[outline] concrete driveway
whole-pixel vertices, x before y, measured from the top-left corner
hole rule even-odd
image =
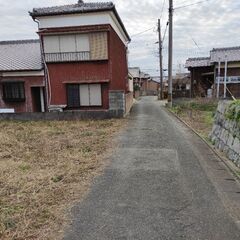
[[[160,104],[154,97],[145,97],[134,106],[127,129],[119,136],[119,146],[111,158],[111,162],[102,175],[96,179],[88,196],[83,202],[73,208],[73,222],[65,234],[65,240],[108,240],[112,239],[125,240],[176,240],[180,239],[193,240],[240,240],[239,222],[240,218],[240,187],[226,167],[222,163],[201,140],[180,122],[170,115]]]

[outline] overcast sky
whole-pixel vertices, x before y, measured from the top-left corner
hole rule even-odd
[[[174,71],[180,70],[179,64],[184,64],[186,59],[190,57],[209,56],[209,50],[215,47],[223,47],[236,46],[240,45],[240,0],[210,0],[200,4],[191,6],[184,8],[174,10]],[[130,66],[140,66],[142,70],[148,72],[152,75],[158,75],[158,59],[157,57],[158,45],[154,43],[157,41],[157,20],[160,16],[164,0],[114,0],[118,11],[129,33],[132,37],[132,41],[129,46],[130,54]],[[27,39],[36,37],[37,26],[28,15],[28,11],[32,10],[33,7],[39,7],[59,5],[76,3],[76,0],[0,0],[0,40]],[[173,0],[175,8],[198,2],[201,0]],[[166,0],[163,10],[162,22],[163,26],[162,32],[164,32],[167,20],[168,10],[168,0]],[[167,34],[164,43],[164,68],[167,68],[167,47],[168,41]],[[140,35],[135,35],[150,28],[152,29]],[[94,0],[86,0],[86,2],[94,2]]]

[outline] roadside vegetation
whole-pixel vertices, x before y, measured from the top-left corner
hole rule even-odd
[[[124,124],[124,120],[105,120],[103,121],[84,121],[62,122],[0,122],[0,239],[12,239],[16,240],[35,239],[61,239],[62,231],[64,226],[68,221],[68,215],[72,205],[85,196],[92,180],[102,169],[104,165],[106,157],[106,153],[113,147],[113,137],[121,128]]]
[[[235,100],[237,101],[233,101],[229,106],[227,111],[226,116],[228,119],[233,120],[239,123],[240,123],[240,100]]]
[[[215,100],[205,99],[196,99],[192,100],[180,100],[174,103],[174,104],[171,110],[194,129],[203,137],[207,140],[208,136],[212,129],[214,118],[215,113],[217,108],[217,103]]]

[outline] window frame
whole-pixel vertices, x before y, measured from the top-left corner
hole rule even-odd
[[[84,83],[80,84],[76,83],[69,83],[66,88],[67,90],[67,107],[71,109],[81,108],[96,107],[102,107],[103,105],[103,99],[102,88],[102,84],[100,83]],[[100,86],[100,90],[101,100],[99,105],[95,105],[91,104],[91,89],[90,85],[98,85]],[[78,104],[74,105],[74,106],[69,104],[69,87],[71,86],[75,86],[77,85],[78,87]],[[88,101],[89,104],[88,105],[86,104],[82,105],[81,100],[81,86],[87,86],[87,97],[89,98]]]
[[[4,82],[2,83],[3,99],[6,102],[24,102],[26,101],[25,88],[25,83],[21,81],[16,81],[12,82]],[[16,91],[14,94],[14,90],[13,87],[14,85],[17,86],[17,95],[21,96],[19,97],[14,96],[15,93],[16,96]],[[7,88],[11,88],[12,89],[7,89]]]

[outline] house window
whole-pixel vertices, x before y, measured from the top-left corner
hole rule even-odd
[[[18,102],[25,101],[25,94],[24,83],[22,82],[7,82],[3,83],[3,97],[4,101],[13,102]]]
[[[67,85],[67,89],[68,107],[71,108],[85,107],[92,106],[102,106],[102,100],[101,85],[99,84],[69,84]]]
[[[47,62],[62,62],[77,61],[100,60],[108,60],[108,55],[107,32],[97,32],[99,33],[79,34],[72,34],[49,36],[44,36],[43,39],[45,58]]]

